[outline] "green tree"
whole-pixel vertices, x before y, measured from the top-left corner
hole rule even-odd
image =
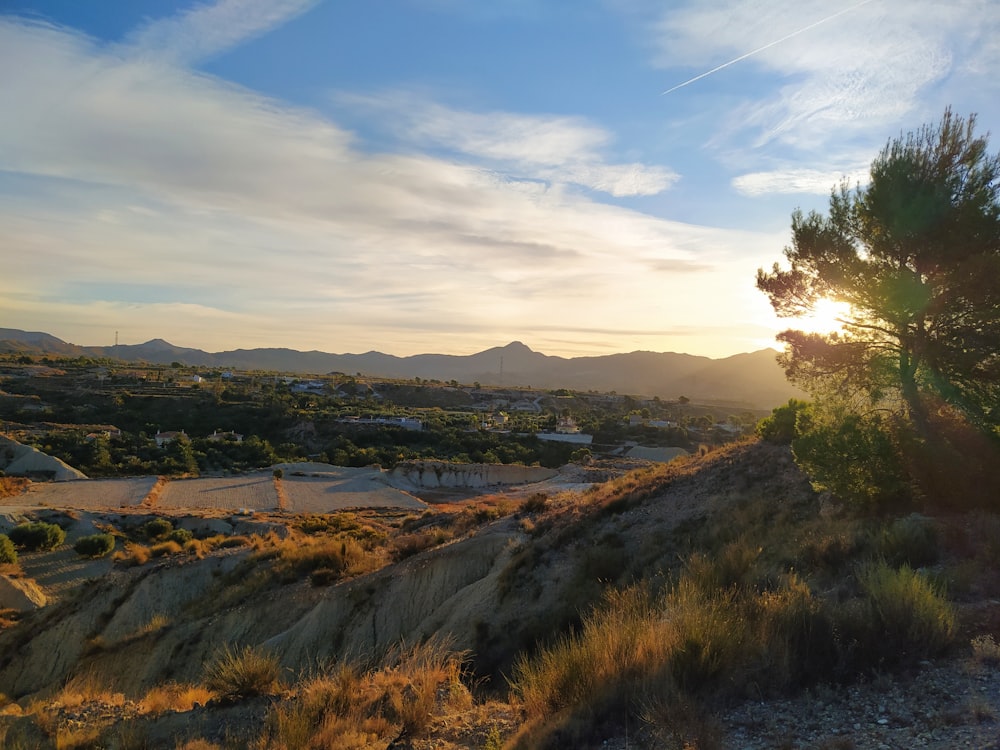
[[[796,429],[797,433],[791,443],[796,462],[809,475],[815,490],[827,490],[850,503],[860,510],[885,510],[903,506],[911,497],[911,488],[898,441],[899,433],[885,425],[882,416],[876,412],[860,415],[831,409],[817,415],[807,411],[799,413]]]
[[[810,406],[808,402],[792,398],[786,404],[773,409],[772,415],[761,420],[757,426],[757,433],[762,439],[772,443],[789,445],[801,430],[799,426],[800,414],[806,414]]]
[[[832,299],[847,305],[840,332],[819,335],[789,329],[778,336],[787,345],[781,360],[791,380],[817,395],[863,396],[871,407],[890,408],[927,436],[930,403],[946,401],[975,424],[997,434],[1000,421],[1000,235],[1000,155],[989,155],[987,137],[975,135],[975,115],[964,119],[947,110],[939,123],[890,141],[872,163],[868,184],[851,189],[845,182],[831,193],[829,214],[795,212],[792,217],[792,244],[783,251],[790,268],[757,271],[757,285],[781,317],[807,316],[819,300]]]

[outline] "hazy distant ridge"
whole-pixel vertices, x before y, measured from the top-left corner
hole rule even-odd
[[[215,353],[175,346],[159,338],[142,344],[113,347],[84,347],[67,343],[48,334],[0,328],[0,351],[23,351],[71,356],[117,357],[128,361],[167,364],[174,362],[197,366],[320,374],[332,372],[407,379],[418,377],[471,384],[521,386],[606,391],[673,398],[683,395],[695,399],[724,400],[769,408],[799,394],[786,380],[770,349],[718,359],[675,353],[636,352],[599,356],[567,358],[537,353],[518,341],[470,355],[424,354],[400,357],[373,351],[362,354],[337,354],[281,348],[242,349]]]

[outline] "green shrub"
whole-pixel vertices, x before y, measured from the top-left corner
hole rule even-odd
[[[280,664],[276,656],[261,649],[248,646],[232,649],[227,646],[217,652],[206,665],[204,676],[206,686],[224,698],[230,700],[261,695],[273,694],[279,686]]]
[[[74,550],[80,555],[85,557],[96,558],[102,557],[110,553],[115,548],[115,540],[114,535],[103,533],[81,537],[74,545]]]
[[[0,533],[0,563],[8,563],[15,564],[17,561],[17,553],[14,544],[8,536]]]
[[[906,565],[897,570],[883,561],[863,567],[858,577],[865,596],[865,616],[873,631],[870,635],[873,641],[873,650],[878,651],[886,662],[902,661],[906,658],[924,658],[938,654],[951,644],[955,630],[955,612],[938,589],[923,576]]]
[[[166,541],[173,541],[180,545],[184,545],[193,539],[193,533],[189,530],[181,528],[175,528],[166,536]]]
[[[549,498],[547,494],[543,492],[535,492],[522,502],[520,509],[523,513],[537,513],[545,510]]]
[[[14,545],[27,551],[49,550],[59,546],[65,541],[65,533],[59,525],[42,522],[34,522],[20,525],[11,530],[8,536]]]
[[[826,490],[864,510],[877,510],[901,505],[911,498],[910,486],[899,443],[899,436],[892,426],[876,415],[862,416],[854,414],[834,415],[824,421],[810,424],[804,432],[801,419],[798,424],[799,436],[792,441],[792,449],[797,464],[811,477],[815,490]]]
[[[174,531],[174,527],[171,521],[162,517],[158,517],[148,521],[142,525],[141,530],[142,535],[149,541],[161,540]]]
[[[773,409],[772,415],[761,420],[756,427],[757,434],[764,440],[775,444],[789,445],[800,433],[799,420],[799,413],[806,414],[811,405],[807,402],[791,398],[787,404]]]
[[[914,513],[906,517],[895,520],[883,533],[879,542],[879,551],[886,560],[895,565],[909,565],[915,567],[920,567],[937,562],[939,555],[938,537],[934,524],[929,518]]]

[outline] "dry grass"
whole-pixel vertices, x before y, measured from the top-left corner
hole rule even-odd
[[[270,695],[276,693],[280,685],[281,668],[276,655],[251,646],[232,649],[227,646],[216,653],[205,666],[205,684],[207,688],[224,698],[232,700],[261,695]]]
[[[607,593],[603,605],[584,618],[580,631],[563,636],[533,656],[522,656],[515,665],[512,688],[530,718],[517,747],[550,747],[555,735],[583,745],[594,739],[586,733],[603,721],[627,715],[668,718],[666,724],[652,727],[657,733],[678,732],[709,738],[712,734],[699,712],[682,708],[717,698],[742,698],[759,693],[761,687],[780,692],[821,680],[871,672],[887,664],[937,654],[950,643],[954,632],[953,609],[927,580],[905,567],[897,570],[882,563],[869,565],[859,575],[861,595],[845,605],[816,598],[803,580],[790,573],[774,581],[761,581],[755,569],[758,552],[746,545],[730,545],[717,558],[693,557],[677,580],[657,594],[639,586]],[[685,715],[693,724],[689,727],[676,723]]]
[[[199,685],[169,683],[152,688],[141,700],[140,707],[144,713],[161,714],[169,711],[182,712],[190,711],[195,707],[204,705],[216,695],[206,687]]]
[[[1000,665],[1000,645],[998,645],[992,635],[988,634],[972,638],[971,643],[973,658],[976,663],[985,665],[996,666]]]
[[[60,727],[55,732],[55,740],[54,745],[57,750],[89,750],[99,746],[98,741],[103,731],[103,727],[93,726],[85,726],[81,727]]]
[[[183,547],[175,541],[170,540],[158,543],[149,548],[151,556],[156,558],[175,555],[179,554],[183,551]]]
[[[21,477],[5,477],[0,477],[0,498],[16,497],[26,491],[30,483],[28,479]]]
[[[385,552],[379,549],[367,549],[355,539],[343,534],[329,536],[295,535],[283,540],[275,538],[258,541],[254,561],[259,562],[273,560],[271,574],[283,582],[292,582],[308,575],[316,585],[323,585],[376,570],[386,564]]]
[[[462,680],[466,654],[453,652],[443,641],[432,641],[422,645],[394,650],[383,667],[366,671],[353,664],[341,664],[327,672],[307,679],[298,686],[294,697],[275,705],[268,717],[266,730],[258,746],[259,750],[276,750],[295,747],[310,748],[336,747],[347,750],[381,746],[403,732],[412,737],[423,737],[436,716],[450,712],[470,709],[473,698]]]
[[[124,550],[116,551],[113,555],[112,559],[117,563],[125,567],[141,566],[148,562],[151,557],[151,553],[150,548],[145,545],[134,543],[126,543]]]
[[[88,703],[99,702],[108,705],[121,706],[126,700],[122,693],[112,691],[105,682],[99,679],[93,673],[84,673],[70,678],[59,692],[54,696],[53,701],[66,708],[77,707]]]

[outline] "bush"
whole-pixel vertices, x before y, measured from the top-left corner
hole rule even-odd
[[[35,522],[20,525],[11,530],[8,536],[15,546],[27,551],[50,550],[61,545],[65,540],[65,533],[59,525],[42,522]]]
[[[207,687],[224,698],[231,700],[248,697],[273,694],[279,688],[280,666],[276,656],[261,649],[247,646],[233,650],[226,646],[216,653],[205,667],[205,682]]]
[[[865,567],[859,574],[859,580],[865,595],[867,607],[867,618],[874,630],[871,634],[873,645],[887,662],[900,661],[907,657],[924,658],[938,654],[951,644],[955,628],[955,613],[938,589],[924,577],[906,565],[897,570],[882,561]]]
[[[800,413],[805,413],[811,406],[806,402],[792,398],[787,404],[773,409],[772,415],[761,420],[756,427],[757,433],[763,440],[771,443],[787,445],[791,443],[793,439],[799,435],[798,421]]]
[[[847,414],[810,426],[803,433],[800,419],[797,428],[801,434],[792,441],[792,449],[796,462],[812,479],[814,488],[820,491],[826,490],[864,510],[878,510],[900,505],[910,499],[911,493],[898,440],[900,436],[889,424],[875,416]]]
[[[180,545],[184,545],[193,539],[193,533],[189,530],[181,528],[175,528],[167,536],[167,541],[172,541]]]
[[[313,584],[319,586],[339,580],[353,571],[363,569],[368,556],[362,546],[355,539],[326,537],[317,539],[311,538],[299,541],[287,540],[278,546],[277,551],[279,560],[276,569],[280,578],[288,583],[308,574]]]
[[[81,537],[74,545],[74,550],[80,555],[85,557],[96,558],[105,556],[111,552],[115,546],[115,538],[110,534],[102,533]]]
[[[895,520],[882,534],[879,544],[880,553],[892,564],[919,567],[936,563],[939,556],[938,536],[932,521],[928,517],[912,514],[907,517]]]
[[[17,561],[17,553],[14,544],[8,536],[0,533],[0,563],[8,563],[15,564]]]
[[[545,510],[548,500],[548,495],[543,492],[535,492],[522,502],[520,509],[523,513],[537,513]]]
[[[143,524],[141,528],[142,535],[148,540],[153,541],[162,539],[174,531],[173,524],[166,518],[159,517],[150,520]]]

